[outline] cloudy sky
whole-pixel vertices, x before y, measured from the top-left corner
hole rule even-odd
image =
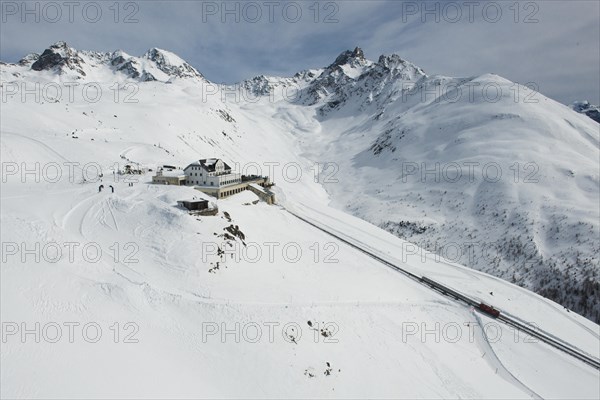
[[[342,51],[360,46],[368,58],[376,60],[381,54],[396,53],[422,67],[427,73],[455,76],[470,76],[493,72],[519,83],[534,82],[542,93],[564,103],[586,99],[600,104],[600,1],[455,1],[420,2],[414,1],[242,1],[124,1],[117,4],[113,1],[82,2],[76,1],[36,2],[2,1],[2,20],[0,26],[0,60],[13,63],[29,52],[41,52],[52,43],[62,39],[76,49],[107,51],[122,49],[131,55],[142,55],[148,48],[157,47],[173,51],[193,65],[213,82],[232,83],[261,74],[289,76],[303,69],[327,66]]]

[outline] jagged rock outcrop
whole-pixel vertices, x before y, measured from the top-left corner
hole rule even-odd
[[[44,51],[31,66],[31,69],[36,71],[51,70],[55,70],[61,74],[72,70],[81,76],[87,76],[83,69],[84,61],[75,50],[69,47],[63,40],[54,44]],[[28,61],[24,59],[25,63]]]
[[[575,111],[586,115],[595,121],[600,123],[600,106],[593,105],[586,101],[579,101],[572,104],[571,107]]]
[[[164,50],[154,48],[147,51],[142,57],[143,58],[153,61],[157,68],[171,77],[184,78],[198,78],[202,79],[205,77],[194,68],[186,62],[174,54]]]
[[[47,48],[41,55],[32,53],[21,59],[17,65],[30,68],[34,71],[55,71],[59,74],[73,74],[80,79],[87,76],[88,72],[98,67],[105,66],[130,78],[141,82],[156,81],[170,82],[174,79],[184,79],[205,80],[202,74],[181,58],[170,52],[155,48],[149,50],[141,57],[131,56],[120,50],[113,52],[78,51],[68,46],[66,42],[60,41]]]

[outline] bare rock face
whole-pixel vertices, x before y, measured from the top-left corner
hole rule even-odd
[[[35,62],[31,65],[31,69],[36,71],[49,70],[55,70],[60,73],[63,73],[67,71],[73,71],[82,76],[86,75],[82,67],[85,63],[75,50],[71,48],[63,41],[59,41],[51,46],[43,52]]]
[[[135,79],[140,77],[143,72],[140,72],[140,68],[139,63],[132,59],[123,62],[119,62],[124,58],[120,56],[115,59],[113,65],[117,66],[117,70],[124,73],[130,77]]]
[[[243,81],[242,87],[250,93],[256,96],[266,96],[270,94],[273,88],[266,77],[264,75],[260,75],[244,82]]]
[[[338,56],[334,62],[334,63],[329,66],[328,69],[333,69],[336,67],[343,65],[349,65],[354,66],[365,65],[366,61],[367,61],[365,57],[362,48],[356,47],[353,51],[349,50],[345,51]]]

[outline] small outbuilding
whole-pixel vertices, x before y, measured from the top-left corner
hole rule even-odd
[[[160,168],[157,172],[155,176],[152,177],[152,182],[156,184],[175,185],[179,186],[186,185],[186,178],[185,173],[181,170],[165,170],[164,168]]]
[[[189,211],[199,211],[204,210],[209,208],[209,201],[207,200],[197,199],[194,199],[190,200],[183,200],[177,201],[178,205],[185,208]]]

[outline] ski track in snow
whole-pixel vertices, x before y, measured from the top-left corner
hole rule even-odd
[[[119,227],[113,211],[112,201],[112,197],[107,199],[106,199],[105,203],[108,210],[112,219],[114,225],[114,229],[118,231],[119,231]]]
[[[1,134],[4,135],[11,135],[19,137],[27,140],[32,142],[40,147],[41,147],[62,160],[68,162],[72,162],[66,158],[61,154],[45,143],[39,140],[30,137],[26,135],[14,132],[8,132],[3,130]]]
[[[484,354],[484,357],[491,369],[496,369],[502,378],[530,395],[533,399],[543,399],[536,392],[532,390],[509,371],[498,357],[494,350],[492,345],[489,341],[484,332],[484,325],[480,315],[473,311],[472,313],[478,324],[480,329],[476,331],[477,342],[478,346]]]

